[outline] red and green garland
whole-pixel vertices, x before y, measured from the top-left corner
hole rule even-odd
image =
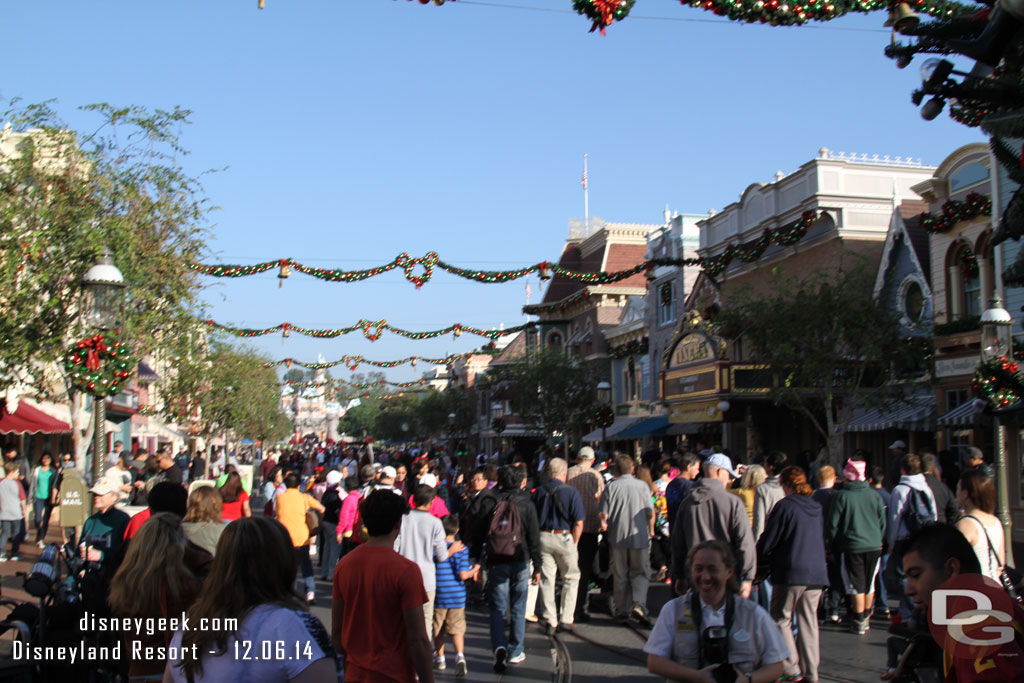
[[[621,359],[637,355],[641,355],[648,352],[649,348],[649,338],[645,336],[644,338],[632,340],[623,344],[612,347],[609,351],[613,359]]]
[[[938,233],[945,232],[953,228],[959,222],[973,219],[980,215],[991,216],[992,210],[991,200],[977,193],[969,193],[963,201],[953,200],[946,201],[938,214],[925,214],[921,221],[921,226],[932,233]]]
[[[577,13],[585,16],[593,22],[590,32],[599,30],[601,35],[605,35],[607,27],[616,21],[620,21],[627,16],[635,3],[635,0],[574,0],[573,7]]]
[[[455,354],[442,358],[430,358],[414,356],[392,361],[379,361],[366,359],[360,355],[349,356],[347,355],[336,361],[317,363],[307,363],[290,358],[264,363],[263,366],[269,368],[284,365],[289,369],[294,364],[312,370],[327,369],[346,364],[353,372],[362,364],[383,368],[393,368],[409,362],[414,368],[419,361],[432,365],[452,365],[455,361],[467,358],[474,352]]]
[[[973,281],[978,277],[980,270],[976,256],[968,246],[960,251],[958,259],[962,275],[965,281]]]
[[[457,337],[466,333],[488,338],[492,340],[516,334],[527,329],[532,329],[537,323],[531,322],[511,328],[486,330],[458,323],[453,324],[441,329],[423,332],[410,331],[390,325],[384,318],[374,321],[363,319],[348,327],[322,329],[306,328],[286,322],[272,327],[260,329],[234,327],[211,320],[206,321],[206,325],[238,337],[249,338],[267,335],[280,331],[286,337],[292,332],[315,338],[333,338],[361,330],[365,337],[371,341],[379,339],[385,330],[411,340],[422,340],[436,338],[450,333]]]
[[[1022,384],[1024,380],[1020,372],[1018,363],[1014,360],[1010,360],[1004,356],[998,360],[981,363],[977,368],[972,385],[972,390],[975,396],[988,402],[993,408],[998,409],[1006,408],[1022,400]]]
[[[135,363],[130,351],[122,342],[112,335],[95,334],[78,342],[68,350],[65,360],[65,369],[71,378],[72,386],[76,389],[98,397],[112,396],[124,389]]]

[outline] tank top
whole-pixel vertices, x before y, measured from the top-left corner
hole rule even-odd
[[[971,520],[979,529],[972,547],[978,559],[982,570],[982,574],[998,582],[1001,569],[998,558],[1002,550],[1003,540],[1002,524],[997,519],[991,526],[985,526],[975,517],[969,515],[964,518]],[[990,543],[993,545],[990,551]]]

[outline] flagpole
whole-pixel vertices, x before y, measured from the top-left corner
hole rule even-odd
[[[589,206],[588,183],[587,164],[588,156],[585,152],[584,157],[584,166],[582,183],[584,191],[585,219],[585,226],[584,230],[588,232],[589,230]]]

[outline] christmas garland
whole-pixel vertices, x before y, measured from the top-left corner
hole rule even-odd
[[[493,340],[502,337],[516,334],[527,329],[532,329],[537,323],[531,322],[505,329],[487,330],[457,323],[442,329],[424,332],[414,332],[392,326],[384,319],[373,321],[363,319],[348,327],[328,329],[316,329],[297,326],[287,322],[268,328],[258,329],[233,327],[211,320],[205,321],[208,326],[238,337],[247,338],[262,336],[280,331],[284,337],[288,337],[291,331],[314,338],[333,338],[361,330],[365,337],[371,341],[377,341],[385,329],[405,338],[415,340],[431,339],[451,333],[456,338],[466,333],[488,338]]]
[[[638,340],[632,340],[623,344],[612,347],[609,351],[612,358],[616,359],[620,359],[637,355],[641,355],[648,352],[649,348],[649,338],[646,336]]]
[[[627,16],[635,3],[635,0],[574,0],[573,7],[577,13],[591,19],[593,23],[590,32],[599,31],[601,35],[605,35],[607,27],[616,21],[620,21]]]
[[[345,356],[337,361],[312,363],[307,363],[290,358],[264,363],[263,367],[273,368],[283,365],[290,369],[293,364],[313,370],[327,369],[346,364],[353,372],[362,364],[383,368],[393,368],[408,363],[414,368],[419,361],[432,365],[452,365],[455,361],[467,358],[477,352],[469,352],[461,354],[455,354],[442,358],[430,358],[414,356],[392,361],[378,361],[366,359],[362,355]]]
[[[949,231],[959,222],[973,219],[980,215],[991,216],[992,212],[991,200],[977,193],[969,193],[963,201],[953,200],[946,201],[938,214],[925,214],[921,220],[921,226],[932,233],[939,233]]]
[[[100,398],[117,394],[124,388],[135,362],[128,348],[113,335],[96,334],[78,342],[68,350],[65,359],[65,369],[70,376],[74,388]]]
[[[979,276],[979,265],[976,256],[969,247],[965,247],[960,252],[958,256],[958,260],[961,273],[965,281],[973,281]]]
[[[891,0],[686,0],[680,0],[681,4],[703,9],[736,21],[751,23],[765,23],[773,25],[799,25],[812,21],[829,21],[850,12],[867,13],[892,7],[895,3]],[[910,0],[909,4],[916,13],[940,17],[945,17],[976,12],[978,8],[946,0]]]
[[[507,423],[505,419],[501,417],[497,417],[492,421],[491,428],[495,433],[500,434],[505,431],[507,427]]]
[[[1008,359],[1004,356],[998,360],[983,362],[977,368],[972,385],[972,390],[975,396],[986,401],[994,408],[998,409],[1005,408],[1020,401],[1024,392],[1022,385],[1024,378],[1020,373],[1018,363]]]
[[[284,386],[299,387],[303,388],[310,387],[350,387],[363,391],[377,387],[390,386],[400,388],[409,388],[417,386],[427,386],[428,379],[422,378],[422,379],[405,382],[392,382],[387,380],[383,380],[375,382],[363,383],[350,382],[345,380],[316,381],[290,380],[283,381],[266,385],[280,387]]]
[[[793,244],[800,240],[818,216],[817,211],[807,211],[798,220],[783,227],[767,229],[756,242],[727,249],[725,254],[710,258],[651,259],[620,271],[579,272],[545,261],[522,268],[504,271],[489,271],[460,268],[440,260],[435,252],[430,252],[423,257],[413,258],[404,252],[389,263],[370,269],[350,271],[309,267],[289,258],[249,265],[219,265],[189,264],[189,268],[204,275],[235,278],[256,275],[278,266],[280,279],[287,279],[293,270],[327,281],[336,282],[357,282],[399,268],[403,269],[406,277],[417,289],[432,279],[435,267],[462,278],[484,283],[506,283],[537,272],[541,280],[549,280],[553,274],[571,281],[591,285],[613,284],[643,272],[649,272],[658,266],[699,266],[713,275],[721,273],[734,257],[749,263],[756,260],[771,243],[785,246]],[[417,275],[416,266],[422,266],[423,270]]]

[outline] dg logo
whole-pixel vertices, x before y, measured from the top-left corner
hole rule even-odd
[[[945,582],[933,592],[929,614],[929,626],[936,642],[941,643],[944,651],[956,658],[972,660],[992,656],[1003,646],[1014,640],[1015,627],[1022,628],[1024,624],[1014,624],[1014,605],[1012,600],[998,583],[980,574],[958,574]]]

